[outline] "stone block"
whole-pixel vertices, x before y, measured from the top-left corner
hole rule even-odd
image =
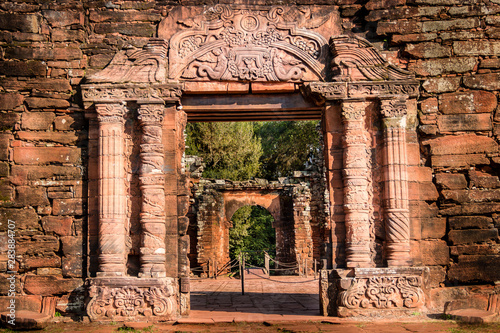
[[[444,267],[440,266],[430,266],[429,269],[430,274],[429,275],[429,287],[432,288],[437,288],[443,285],[444,285],[446,278],[446,270]]]
[[[444,114],[479,113],[491,113],[497,108],[497,99],[495,94],[487,91],[469,91],[467,92],[459,92],[446,94],[442,94],[439,99],[439,110]]]
[[[385,22],[378,22],[377,29],[377,34],[383,35],[390,34],[406,34],[417,33],[421,32],[421,28],[422,24],[419,22],[407,20],[392,20]]]
[[[0,61],[0,74],[10,76],[22,76],[26,77],[39,76],[45,76],[47,73],[47,66],[44,61],[29,60],[27,61]]]
[[[435,33],[413,33],[415,34],[394,35],[392,37],[392,42],[396,44],[404,43],[408,43],[421,42],[433,40],[437,38],[437,34]]]
[[[19,113],[7,112],[9,113],[0,113],[0,128],[4,130],[4,131],[11,130],[12,130],[14,126],[18,123],[21,117]]]
[[[118,33],[129,36],[142,37],[152,37],[156,31],[155,25],[148,23],[97,23],[95,26],[95,33],[99,34]]]
[[[54,78],[36,78],[28,80],[16,80],[0,81],[3,87],[7,89],[18,90],[28,90],[35,89],[39,95],[42,92],[51,92],[70,93],[72,92],[72,88],[68,79],[60,78]],[[46,94],[49,97],[55,94]],[[69,64],[65,64],[66,67],[70,66]]]
[[[24,287],[24,291],[28,294],[38,295],[45,296],[52,296],[71,293],[83,286],[83,280],[78,278],[64,278],[56,276],[46,276],[26,275]]]
[[[468,229],[472,228],[483,229],[489,229],[493,227],[493,220],[491,217],[481,216],[453,216],[449,217],[449,221],[450,229]]]
[[[83,274],[83,267],[82,265],[83,261],[83,257],[78,255],[72,255],[70,256],[63,256],[62,259],[62,273],[64,277],[82,278]]]
[[[435,114],[439,111],[438,104],[438,99],[436,98],[428,98],[426,99],[421,101],[420,104],[420,110],[425,114]]]
[[[9,133],[0,133],[0,160],[8,160],[9,158],[9,150],[10,144],[14,137]]]
[[[83,25],[84,21],[84,16],[83,12],[79,11],[73,11],[51,10],[43,10],[42,13],[43,17],[47,20],[50,25],[55,28],[59,27],[63,27],[73,25]]]
[[[82,237],[74,236],[62,236],[60,238],[62,246],[62,251],[65,256],[80,255],[82,255],[83,251],[83,241]]]
[[[38,216],[33,208],[18,209],[12,208],[0,208],[0,232],[4,232],[8,229],[9,220],[13,221],[15,225],[15,230],[23,230],[27,229],[30,230],[34,230],[39,229]]]
[[[434,240],[432,241],[421,241],[420,245],[422,256],[422,264],[432,266],[441,265],[445,266],[449,264],[450,259],[449,254],[450,251],[448,246],[445,241],[439,240]]]
[[[66,41],[75,42],[81,42],[81,43],[85,42],[85,38],[86,36],[84,31],[82,30],[72,30],[66,29],[62,28],[64,29],[53,29],[52,32],[51,37],[52,35],[52,41],[57,42],[62,42]]]
[[[490,164],[490,160],[486,156],[485,154],[477,154],[457,155],[438,155],[432,156],[431,160],[433,168],[440,168],[463,169],[467,169],[475,165],[484,165]]]
[[[498,229],[468,229],[466,230],[453,230],[449,231],[448,236],[449,241],[454,245],[463,244],[468,244],[484,242],[493,241],[498,238]]]
[[[40,16],[33,14],[22,14],[4,13],[0,13],[0,30],[18,31],[30,33],[37,33],[40,28]]]
[[[81,162],[81,149],[77,148],[63,147],[14,147],[14,161],[18,164],[27,164],[32,165],[49,163],[53,162],[58,163],[74,164],[79,165]]]
[[[79,180],[83,177],[81,169],[77,167],[69,166],[58,166],[54,165],[40,166],[12,165],[11,176],[9,179],[12,184],[19,185],[27,185],[28,181],[44,179],[61,180],[73,179]]]
[[[36,273],[38,275],[62,275],[62,270],[61,268],[47,267],[39,267],[41,268],[37,268]]]
[[[476,190],[473,189],[469,190],[443,190],[442,194],[445,200],[459,202],[459,203],[476,202],[481,202],[500,201],[500,189],[486,190]]]
[[[40,312],[42,308],[42,297],[38,295],[16,295],[16,310],[25,310],[37,312]],[[0,296],[0,309],[7,309],[8,304],[9,304],[12,297],[6,296]]]
[[[411,182],[431,182],[433,174],[432,173],[432,169],[428,167],[414,166],[410,166],[407,168],[408,174],[408,180]]]
[[[439,210],[436,204],[436,203],[429,204],[425,202],[421,201],[412,201],[414,202],[410,202],[410,217],[425,218],[432,218],[437,216]]]
[[[432,155],[441,155],[458,154],[456,155],[467,154],[492,153],[498,152],[498,145],[495,140],[489,137],[472,134],[464,134],[462,135],[447,136],[429,140],[423,142],[424,145],[430,145]]]
[[[21,126],[23,129],[32,130],[45,130],[50,129],[55,118],[55,114],[51,112],[24,112],[22,115],[22,119]]]
[[[483,113],[479,114],[463,114],[443,115],[439,115],[437,119],[437,124],[440,132],[442,133],[446,132],[469,131],[490,131],[492,128],[491,116],[487,113]]]
[[[8,162],[0,162],[0,177],[9,177],[10,174],[10,170]]]
[[[434,184],[431,182],[408,182],[409,200],[413,200],[434,201],[438,199],[439,195]]]
[[[421,219],[421,239],[440,239],[445,236],[446,232],[446,218],[430,218],[426,219]]]
[[[29,270],[41,268],[61,268],[61,258],[53,253],[46,253],[42,256],[32,256],[24,255],[17,259],[20,264],[20,269],[25,270]]]
[[[500,54],[500,42],[496,41],[479,40],[469,41],[457,41],[453,42],[453,46],[454,54],[460,56],[474,56],[472,55],[481,56],[495,56]]]
[[[430,93],[436,93],[455,92],[460,85],[461,79],[460,77],[439,77],[437,78],[430,78],[423,82],[422,86],[424,90]]]
[[[404,5],[406,4],[406,0],[371,0],[366,3],[365,8],[371,11],[372,10],[381,9],[392,8],[396,6]]]
[[[59,236],[71,236],[72,232],[73,218],[69,216],[44,216],[42,219],[42,226],[46,234],[50,235],[51,234],[55,234]]]
[[[13,110],[19,106],[23,103],[24,99],[23,95],[22,95],[18,93],[2,93],[4,94],[0,94],[0,110]]]
[[[26,101],[29,107],[34,109],[55,108],[66,108],[70,106],[70,104],[67,100],[50,98],[28,97],[27,96]]]
[[[46,189],[42,187],[37,187],[39,188],[28,186],[17,186],[16,189],[15,205],[19,207],[36,206],[46,206],[50,204],[47,196]]]
[[[497,213],[500,209],[500,203],[494,202],[488,202],[484,203],[464,203],[460,205],[447,206],[443,206],[443,207],[439,212],[440,214],[449,216],[450,215],[477,215],[490,214]]]
[[[475,170],[469,170],[470,187],[473,188],[477,187],[478,188],[499,188],[500,186],[500,181],[498,176],[491,175],[487,173]]]
[[[476,58],[468,57],[458,57],[454,58],[447,58],[427,60],[418,60],[414,63],[410,63],[408,66],[409,70],[416,73],[418,75],[426,77],[427,76],[437,76],[445,74],[458,73],[465,73],[473,71],[478,62]]]
[[[134,11],[96,11],[92,10],[89,17],[90,21],[99,23],[104,22],[135,22],[139,21],[148,22],[159,22],[162,18],[160,14],[150,12]]]
[[[500,270],[497,268],[500,267],[500,256],[496,255],[466,255],[458,257],[458,263],[451,265],[448,273],[448,277],[450,281],[462,283],[479,282],[494,282],[500,280]]]
[[[436,182],[442,189],[451,190],[458,190],[467,188],[467,181],[464,174],[454,173],[437,173],[435,176]]]
[[[450,247],[450,251],[451,255],[457,256],[462,255],[500,255],[500,244],[495,244],[487,243],[485,244],[468,244],[453,246]]]
[[[469,76],[463,76],[463,84],[467,87],[473,89],[479,89],[492,91],[496,90],[500,90],[500,73],[490,73],[486,74],[477,74]]]
[[[76,199],[53,199],[53,215],[83,215],[83,202],[81,198]]]
[[[467,18],[463,19],[446,20],[434,21],[429,21],[423,22],[422,27],[422,32],[436,32],[452,30],[471,29],[476,28],[480,26],[480,22],[479,18]]]
[[[451,51],[451,47],[437,43],[433,42],[423,42],[425,43],[413,44],[407,44],[405,48],[405,52],[409,54],[415,58],[440,58],[447,57],[451,56],[452,52]]]
[[[20,131],[16,133],[20,140],[27,141],[34,141],[36,142],[41,141],[54,142],[64,144],[75,144],[78,142],[79,138],[77,134],[73,132],[66,133],[58,132],[34,132]]]
[[[25,239],[19,239],[16,244],[16,252],[19,254],[30,255],[49,254],[53,254],[59,250],[59,241],[57,237],[53,236],[40,235],[36,235],[31,238]]]
[[[82,129],[85,125],[85,120],[83,116],[83,114],[77,113],[73,113],[71,114],[67,114],[62,116],[58,116],[55,118],[54,125],[56,130],[61,131],[66,131],[78,129]]]

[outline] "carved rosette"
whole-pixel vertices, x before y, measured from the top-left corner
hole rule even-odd
[[[386,237],[386,257],[389,267],[410,265],[410,231],[408,185],[406,135],[406,118],[407,110],[405,98],[382,100],[380,107],[384,120],[385,170],[386,176],[384,197],[386,217],[385,221]]]
[[[99,125],[99,143],[98,147],[99,175],[98,185],[99,191],[99,254],[98,258],[99,264],[99,276],[121,276],[126,274],[126,229],[125,225],[126,217],[126,184],[124,148],[124,119],[127,109],[121,104],[96,104],[96,108]]]
[[[371,267],[372,263],[370,255],[370,236],[369,193],[368,189],[369,183],[369,161],[368,144],[369,138],[365,126],[365,118],[364,103],[353,101],[344,101],[342,104],[342,117],[344,128],[343,142],[344,154],[344,203],[346,234],[346,245],[347,267]]]
[[[165,235],[166,231],[165,220],[164,161],[164,148],[162,142],[162,127],[165,108],[163,104],[142,104],[138,110],[138,118],[142,132],[140,148],[140,154],[141,162],[139,180],[142,193],[142,207],[140,217],[140,221],[142,228],[140,254],[141,268],[140,277],[166,277],[165,256]]]
[[[92,321],[107,321],[138,320],[169,320],[176,319],[176,301],[174,289],[172,285],[135,286],[133,284],[129,286],[115,286],[93,285],[89,288],[89,294],[90,300],[87,306],[87,313]]]
[[[341,287],[346,283],[340,283],[339,306],[351,309],[367,309],[374,308],[378,309],[417,308],[424,305],[425,297],[423,289],[422,276],[375,276],[364,278],[350,278],[350,282],[345,289]]]

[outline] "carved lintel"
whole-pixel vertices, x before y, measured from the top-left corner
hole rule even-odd
[[[178,315],[177,296],[177,284],[173,278],[157,278],[153,279],[128,277],[126,278],[95,278],[87,281],[88,287],[89,301],[87,304],[87,313],[92,321],[118,321],[131,320],[136,321],[140,320],[147,321],[164,321],[177,319]]]
[[[86,84],[82,85],[82,94],[83,100],[86,105],[93,103],[121,103],[127,101],[138,101],[145,100],[154,101],[160,103],[164,101],[167,102],[175,102],[179,100],[182,93],[182,85],[177,83],[172,83],[168,84],[153,85],[145,84]]]

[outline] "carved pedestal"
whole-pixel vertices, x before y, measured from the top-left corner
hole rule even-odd
[[[125,278],[95,278],[87,281],[88,286],[88,291],[90,299],[87,306],[87,313],[92,321],[124,321],[128,320],[139,321],[165,321],[177,319],[177,308],[178,304],[177,295],[178,286],[175,278],[143,278],[127,277]]]
[[[367,268],[339,269],[328,271],[321,271],[320,280],[320,301],[322,314],[326,315],[344,317],[360,316],[373,317],[410,315],[414,312],[426,312],[426,304],[427,282],[430,269],[422,267],[409,267],[407,268]]]

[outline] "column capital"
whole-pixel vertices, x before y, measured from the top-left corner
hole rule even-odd
[[[99,122],[123,123],[125,122],[125,117],[124,117],[127,112],[127,108],[123,104],[117,103],[100,103],[95,105],[95,108],[97,113],[97,117]]]
[[[155,123],[159,125],[163,122],[165,107],[162,103],[150,103],[146,104],[141,104],[138,110],[138,120],[142,123],[150,122],[151,123]]]
[[[342,108],[341,112],[343,121],[358,121],[363,119],[365,115],[365,107],[360,103],[364,101],[363,100],[359,100],[345,99],[346,100],[342,100]]]
[[[401,118],[407,115],[407,107],[406,102],[408,98],[403,96],[398,97],[380,98],[380,112],[384,118]]]

